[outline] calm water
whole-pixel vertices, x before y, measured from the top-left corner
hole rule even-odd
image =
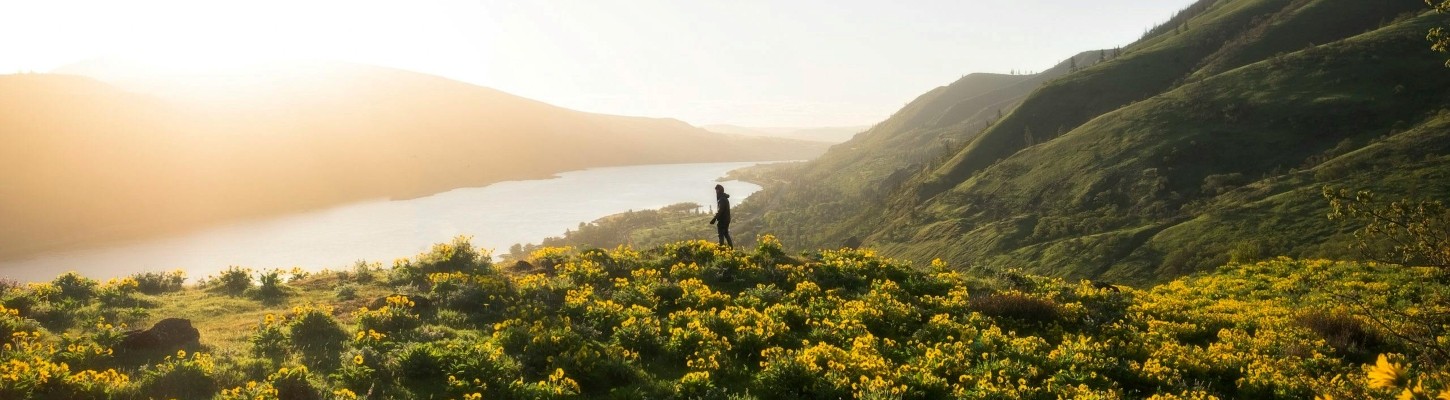
[[[92,278],[105,279],[139,272],[185,269],[190,278],[204,277],[232,265],[260,268],[289,268],[295,266],[311,269],[348,267],[357,260],[380,261],[389,266],[393,259],[413,256],[436,243],[445,242],[458,235],[472,235],[474,245],[505,252],[514,243],[535,243],[601,217],[629,210],[651,209],[682,202],[694,202],[708,207],[713,204],[713,181],[731,170],[758,163],[706,163],[600,168],[559,174],[555,179],[503,182],[479,188],[465,188],[416,199],[394,201],[380,200],[362,202],[311,212],[231,224],[180,235],[101,247],[45,254],[32,258],[0,262],[0,277],[22,281],[50,280],[62,272],[74,270]],[[735,205],[761,187],[738,181],[722,182]]]

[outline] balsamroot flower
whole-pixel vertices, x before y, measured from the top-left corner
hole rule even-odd
[[[1368,372],[1369,385],[1373,388],[1392,388],[1399,387],[1402,381],[1406,376],[1404,368],[1398,364],[1389,362],[1385,355],[1381,354],[1378,358],[1375,367]]]

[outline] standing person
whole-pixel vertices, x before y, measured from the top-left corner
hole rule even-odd
[[[717,224],[717,230],[719,238],[719,244],[723,245],[727,244],[733,248],[733,240],[729,233],[729,227],[731,216],[729,206],[729,195],[724,192],[723,186],[716,184],[715,189],[717,204],[717,212],[710,222],[710,224]]]

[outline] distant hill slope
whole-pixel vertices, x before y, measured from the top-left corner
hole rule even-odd
[[[947,130],[962,114],[940,112],[972,96],[948,94],[951,86],[927,93],[887,121],[802,167],[792,182],[767,188],[738,208],[744,236],[767,231],[810,246],[837,246],[853,236],[892,255],[922,260],[934,258],[986,268],[1022,267],[1046,274],[1139,282],[1160,281],[1227,262],[1283,254],[1302,257],[1347,256],[1345,230],[1323,217],[1328,211],[1318,192],[1325,185],[1372,189],[1392,196],[1447,197],[1450,147],[1450,75],[1424,42],[1425,31],[1447,17],[1426,13],[1418,1],[1338,0],[1206,0],[1190,7],[1113,59],[1043,84],[983,131],[981,121]],[[982,88],[1002,81],[969,82]]]
[[[866,130],[868,126],[829,127],[807,128],[781,128],[759,127],[746,127],[721,124],[723,125],[706,125],[701,127],[707,130],[719,133],[752,136],[777,137],[781,138],[824,142],[833,144],[847,141],[857,134]]]
[[[1048,70],[1032,75],[1013,75],[982,73],[970,74],[947,86],[937,88],[918,97],[886,120],[855,136],[849,141],[833,146],[826,154],[802,167],[789,187],[757,193],[752,202],[765,210],[761,218],[739,219],[747,232],[759,229],[779,233],[818,246],[833,246],[850,236],[866,236],[873,228],[849,218],[867,209],[867,205],[878,204],[926,166],[938,164],[993,123],[1012,111],[1023,99],[1046,82],[1113,57],[1113,50],[1094,50],[1074,55]]]
[[[512,179],[541,178],[558,172],[593,167],[637,164],[809,159],[824,151],[824,144],[780,139],[731,137],[705,131],[676,120],[612,116],[575,111],[448,79],[392,69],[351,65],[312,65],[291,69],[277,68],[222,82],[205,96],[185,97],[182,91],[168,92],[166,87],[187,87],[186,79],[129,81],[128,91],[97,80],[69,75],[39,74],[0,76],[0,183],[0,257],[11,257],[70,244],[189,228],[228,219],[294,211],[371,198],[404,198]],[[157,90],[142,95],[148,84]]]

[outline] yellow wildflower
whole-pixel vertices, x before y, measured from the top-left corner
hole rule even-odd
[[[1369,386],[1373,388],[1392,388],[1400,386],[1400,382],[1405,376],[1403,366],[1389,362],[1386,356],[1382,354],[1378,358],[1375,367],[1368,374]]]

